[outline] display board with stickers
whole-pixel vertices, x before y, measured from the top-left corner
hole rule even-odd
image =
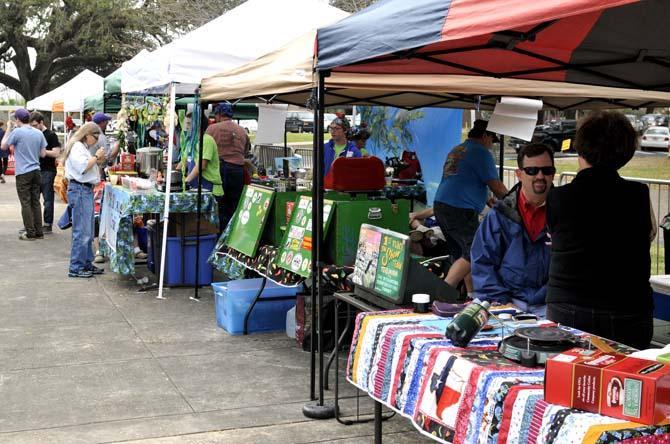
[[[291,213],[291,217],[277,257],[277,265],[285,269],[293,272],[303,277],[308,278],[311,272],[312,258],[312,200],[311,196],[300,196]],[[324,224],[324,233],[327,233],[328,228],[335,205],[335,202],[330,200],[324,200],[324,212],[323,216]]]
[[[274,196],[275,190],[255,185],[249,185],[244,188],[243,192],[232,222],[232,226],[230,234],[226,242],[227,246],[246,255],[253,257],[256,253],[271,206]]]

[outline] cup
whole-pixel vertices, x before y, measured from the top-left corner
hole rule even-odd
[[[414,305],[415,311],[417,313],[428,313],[429,311],[430,299],[430,295],[426,294],[412,294],[412,301]]]

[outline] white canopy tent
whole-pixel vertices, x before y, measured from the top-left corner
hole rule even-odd
[[[234,68],[275,50],[311,29],[329,24],[346,17],[347,13],[330,6],[322,0],[290,0],[283,2],[272,0],[249,0],[216,19],[164,46],[148,54],[139,54],[122,65],[121,93],[168,93],[170,97],[169,109],[170,121],[168,140],[168,165],[172,163],[174,131],[175,98],[177,93],[193,94],[203,78],[225,70]],[[160,266],[158,298],[163,298],[163,289],[166,243],[169,219],[170,185],[171,174],[166,176],[166,184],[162,254]]]
[[[68,112],[70,111],[79,112],[83,111],[83,103],[86,96],[102,93],[104,86],[104,81],[102,77],[86,68],[79,74],[60,86],[49,92],[41,96],[35,98],[27,102],[27,109],[50,111],[54,110],[54,105],[60,102],[63,104],[63,111]]]
[[[346,17],[347,13],[331,6],[322,0],[289,0],[282,2],[274,0],[249,0],[201,27],[150,53],[137,56],[123,64],[122,89],[123,93],[157,90],[166,91],[169,83],[178,83],[177,93],[193,93],[202,78],[245,64],[288,43],[311,29],[327,25]]]

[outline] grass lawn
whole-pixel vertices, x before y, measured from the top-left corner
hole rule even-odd
[[[288,132],[287,135],[287,143],[309,142],[313,142],[313,133],[296,133]],[[256,133],[252,131],[249,135],[251,142],[254,143]],[[324,134],[324,142],[330,139],[330,134]],[[280,144],[284,142],[281,140]]]
[[[640,178],[655,179],[670,180],[670,157],[664,156],[636,156],[623,168],[618,172],[622,176]],[[578,167],[577,158],[560,158],[555,161],[557,169],[557,174],[564,172],[577,172]]]

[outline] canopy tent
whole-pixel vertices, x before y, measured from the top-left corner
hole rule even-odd
[[[312,28],[331,23],[346,16],[345,12],[330,6],[319,0],[291,0],[287,2],[278,2],[274,0],[249,0],[197,29],[162,47],[142,57],[136,57],[123,64],[122,92],[150,91],[156,88],[162,88],[171,83],[180,83],[177,93],[193,93],[203,77],[244,64],[289,42]]]
[[[409,3],[402,0],[383,0],[338,23],[318,31],[318,70],[353,73],[412,75],[470,75],[500,78],[531,79],[658,91],[670,91],[670,42],[666,37],[667,19],[670,15],[670,2],[662,0],[577,0],[528,2],[523,0],[425,0]]]
[[[670,93],[563,83],[551,83],[544,81],[517,79],[505,79],[466,75],[388,74],[380,73],[371,74],[334,71],[326,79],[325,106],[336,106],[347,104],[392,106],[406,108],[435,107],[493,109],[498,96],[504,95],[541,98],[548,109],[599,108],[619,108],[655,106],[667,106],[670,102]],[[202,80],[201,97],[202,101],[241,100],[248,102],[281,102],[304,107],[316,85],[316,78],[312,72],[315,31],[310,31],[276,51],[247,64]]]
[[[120,110],[121,104],[121,76],[122,72],[121,68],[119,68],[103,79],[103,89],[100,93],[89,96],[84,99],[84,110],[91,110],[102,111],[106,113],[116,113]]]
[[[28,102],[26,107],[29,109],[51,111],[74,111],[78,112],[82,111],[84,104],[84,98],[89,95],[102,91],[103,87],[103,78],[89,70],[85,69],[79,74],[60,86],[51,91]]]

